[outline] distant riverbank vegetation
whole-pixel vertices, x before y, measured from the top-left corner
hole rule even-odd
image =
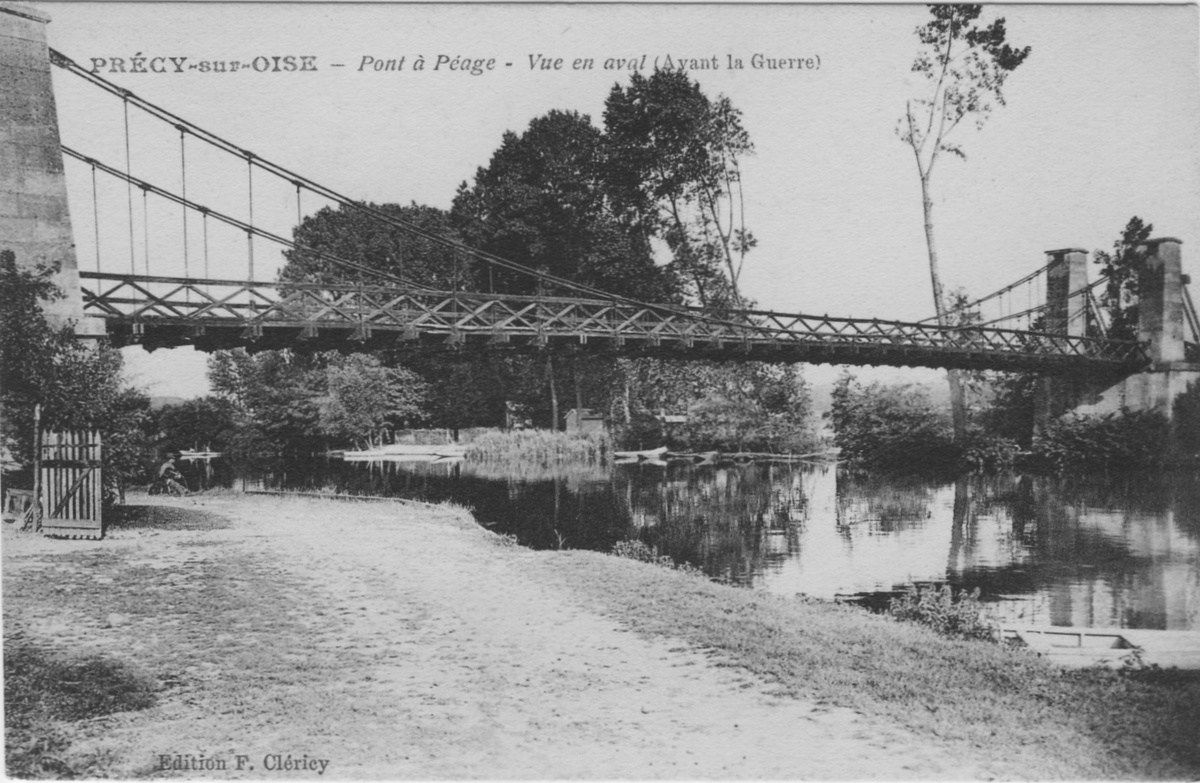
[[[843,460],[855,468],[876,469],[935,470],[946,472],[1013,467],[1045,472],[1070,472],[1151,469],[1172,465],[1200,465],[1200,384],[1193,383],[1173,401],[1173,420],[1159,413],[1122,410],[1103,414],[1067,414],[1038,421],[1037,402],[1043,378],[1033,373],[957,372],[957,383],[961,396],[961,428],[956,438],[949,405],[935,405],[925,389],[903,384],[861,384],[850,371],[843,374],[835,386],[829,417]],[[1138,320],[1137,273],[1152,226],[1136,216],[1129,220],[1110,251],[1096,250],[1094,257],[1108,283],[1100,293],[1097,311],[1087,311],[1087,336],[1136,341]],[[952,297],[960,326],[979,322],[980,315],[967,305],[971,297],[957,290]],[[1045,325],[1039,316],[1030,328],[1039,332]]]
[[[797,453],[819,449],[808,384],[797,367],[759,363],[725,364],[698,361],[547,355],[539,356],[400,357],[383,354],[295,353],[273,350],[251,354],[240,350],[214,353],[209,362],[209,377],[214,395],[166,407],[157,416],[163,450],[196,448],[249,453],[313,453],[390,443],[412,428],[442,429],[452,438],[461,431],[468,459],[489,460],[509,457],[537,462],[565,461],[604,462],[614,449],[648,449],[665,445],[679,451],[748,451]],[[564,432],[569,410],[586,411],[590,426],[601,426],[597,433]],[[466,438],[467,429],[495,430]]]
[[[1176,399],[1173,423],[1160,413],[1127,411],[1105,414],[1067,414],[1034,430],[1034,394],[1037,379],[1030,376],[991,374],[973,379],[967,437],[961,441],[954,440],[949,411],[933,403],[927,391],[907,384],[861,383],[848,371],[836,383],[829,418],[844,462],[861,469],[935,470],[940,472],[1017,467],[1042,472],[1063,472],[1156,469],[1173,464],[1196,464],[1200,459],[1200,384],[1192,384]]]

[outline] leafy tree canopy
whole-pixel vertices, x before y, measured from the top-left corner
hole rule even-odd
[[[319,422],[321,432],[337,439],[357,441],[367,440],[399,427],[407,427],[425,416],[424,402],[428,392],[427,385],[416,373],[401,367],[384,367],[376,356],[368,354],[332,355],[325,371],[326,395],[320,399]]]
[[[645,235],[628,230],[613,214],[606,193],[607,172],[601,133],[586,116],[575,112],[553,111],[532,121],[524,134],[506,133],[487,167],[478,168],[473,185],[461,184],[452,211],[454,222],[470,245],[524,265],[615,293],[644,299],[669,300],[675,297],[669,274],[655,266]],[[498,270],[475,283],[482,288],[517,293],[538,293],[536,280]]]
[[[52,280],[58,267],[43,264],[28,268],[17,265],[14,252],[0,250],[0,377],[0,445],[6,456],[4,468],[11,469],[31,465],[33,456],[35,406],[41,405],[41,424],[44,429],[97,429],[104,441],[102,474],[107,505],[121,496],[126,480],[139,477],[143,452],[147,446],[150,426],[149,400],[144,393],[122,386],[122,355],[105,341],[93,346],[77,339],[71,327],[56,329],[47,322],[41,304],[63,296]]]
[[[1100,303],[1110,319],[1109,336],[1115,339],[1136,340],[1138,329],[1138,272],[1146,256],[1144,242],[1152,236],[1153,226],[1134,216],[1129,220],[1120,236],[1113,244],[1113,249],[1111,253],[1100,250],[1094,252],[1094,261],[1101,266],[1101,272],[1107,279]]]
[[[757,242],[745,226],[739,160],[753,153],[753,145],[741,122],[741,114],[724,95],[711,100],[684,71],[657,71],[648,77],[635,72],[628,87],[615,85],[608,96],[604,116],[608,190],[618,215],[647,235],[664,239],[673,254],[678,273],[688,282],[691,294],[704,306],[723,307],[744,305],[738,286],[745,255]]]
[[[340,206],[336,209],[325,207],[304,219],[293,231],[294,241],[307,250],[324,253],[357,263],[389,275],[441,290],[465,287],[466,278],[465,262],[452,248],[379,220],[351,207]],[[280,273],[280,279],[287,282],[342,283],[361,278],[369,282],[369,278],[305,250],[288,249],[284,254],[287,261]],[[459,239],[445,211],[414,203],[407,206],[392,204],[367,204],[371,208],[398,221],[451,240]]]
[[[222,452],[227,449],[236,441],[237,429],[236,410],[230,400],[212,396],[208,396],[163,407],[157,414],[158,427],[162,435],[161,447],[168,452],[186,449],[211,449]]]

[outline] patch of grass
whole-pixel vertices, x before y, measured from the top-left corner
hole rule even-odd
[[[682,639],[775,684],[782,694],[857,710],[871,718],[942,740],[1006,778],[1033,779],[1195,778],[1200,772],[1200,678],[1181,673],[1062,669],[1027,652],[981,642],[947,639],[922,626],[873,615],[860,608],[785,599],[693,578],[594,553],[575,551],[547,555],[547,568],[565,588],[640,633]]]
[[[191,703],[199,726],[212,716],[245,714],[250,693],[282,714],[312,716],[328,713],[330,683],[360,663],[358,652],[311,647],[315,634],[340,622],[323,597],[271,563],[270,555],[246,552],[235,546],[187,547],[186,555],[157,562],[129,562],[139,549],[103,549],[27,555],[19,572],[4,573],[6,702],[34,705],[31,710],[6,712],[9,775],[24,777],[137,777],[152,770],[142,769],[157,753],[171,751],[172,734],[149,731],[138,754],[108,745],[105,713],[135,705],[147,687],[162,685],[158,695],[164,706]],[[169,523],[224,525],[223,517],[188,510],[189,518],[169,517]],[[77,658],[68,653],[82,642],[92,650],[108,648],[114,652],[99,658]],[[30,671],[23,679],[13,679],[6,668],[11,659]],[[45,626],[48,617],[61,631],[36,635],[27,629]],[[26,683],[14,699],[6,690],[13,683]],[[43,658],[58,668],[30,667]],[[117,664],[116,659],[136,661],[137,669]],[[153,721],[144,712],[136,721]],[[305,619],[315,611],[320,621]]]
[[[71,742],[59,723],[71,723],[120,712],[142,710],[155,705],[157,685],[154,679],[125,661],[100,655],[66,656],[30,642],[17,632],[4,638],[4,688],[6,739],[6,773],[16,778],[73,777],[78,773],[62,757]]]
[[[77,721],[124,711],[145,709],[155,703],[156,681],[126,662],[102,656],[64,657],[18,639],[5,639],[4,675],[5,708],[21,715],[39,711],[52,718],[69,721]]]
[[[229,527],[231,523],[224,517],[218,514],[200,509],[153,505],[123,505],[114,507],[105,514],[105,526],[108,531],[146,529],[192,531],[216,530]]]

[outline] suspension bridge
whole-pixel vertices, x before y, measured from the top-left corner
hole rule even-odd
[[[1149,240],[1140,281],[1138,340],[1113,339],[1093,292],[1107,280],[1087,281],[1086,253],[1076,250],[1050,251],[1045,265],[991,294],[921,322],[835,317],[743,309],[716,313],[701,308],[632,299],[530,268],[423,228],[275,163],[84,68],[46,45],[44,23],[35,16],[0,7],[0,34],[13,43],[0,50],[0,67],[30,75],[9,98],[18,127],[1,143],[24,168],[15,187],[5,183],[0,216],[23,230],[11,233],[18,263],[59,260],[59,283],[68,294],[58,315],[80,322],[80,332],[104,333],[117,345],[140,344],[149,349],[189,345],[207,351],[234,347],[360,350],[383,348],[448,351],[572,350],[693,358],[1003,370],[1111,380],[1200,362],[1200,325],[1182,273],[1178,239]],[[254,218],[270,186],[294,193],[296,227],[303,220],[305,201],[346,210],[438,249],[450,259],[436,286],[402,274],[391,274],[298,242],[286,229],[272,231]],[[50,74],[52,66],[109,96],[121,109],[124,155],[115,160],[61,144]],[[245,176],[242,184],[226,183],[224,204],[200,203],[188,167],[200,151],[232,160]],[[178,139],[170,183],[146,175],[141,143],[131,133],[131,116]],[[262,280],[255,274],[255,256],[269,247],[341,272],[318,280]],[[65,194],[67,176],[91,183],[92,215],[75,215],[77,223],[89,223],[95,270],[81,270]],[[174,246],[149,235],[167,220],[150,218],[152,208],[158,216],[174,213],[179,229]],[[235,256],[244,260],[245,275],[209,275],[214,262],[227,270]],[[517,295],[495,287],[495,279],[523,281]],[[116,252],[106,250],[105,235],[120,237]]]

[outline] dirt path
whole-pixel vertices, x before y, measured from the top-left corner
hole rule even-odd
[[[147,774],[160,754],[202,754],[227,761],[221,776],[311,777],[313,771],[267,772],[261,768],[266,754],[327,760],[326,778],[785,778],[830,779],[973,778],[986,774],[943,749],[845,710],[772,697],[764,684],[667,639],[641,639],[586,606],[586,595],[557,593],[537,573],[547,554],[505,545],[455,512],[395,506],[228,496],[203,499],[200,507],[232,520],[225,529],[189,532],[116,531],[104,543],[54,542],[25,538],[5,541],[5,579],[29,569],[53,567],[65,551],[114,553],[113,568],[160,585],[161,612],[127,608],[127,614],[68,612],[41,618],[21,601],[6,603],[6,617],[34,636],[120,655],[138,654],[160,672],[188,644],[185,686],[164,691],[158,708],[99,721],[82,749],[111,759],[116,773]],[[238,566],[210,587],[231,591],[198,616],[174,625],[169,612],[188,599],[198,580],[183,577]],[[78,578],[120,579],[95,566]],[[245,754],[256,770],[235,770],[235,754]],[[189,500],[163,501],[191,508]]]

